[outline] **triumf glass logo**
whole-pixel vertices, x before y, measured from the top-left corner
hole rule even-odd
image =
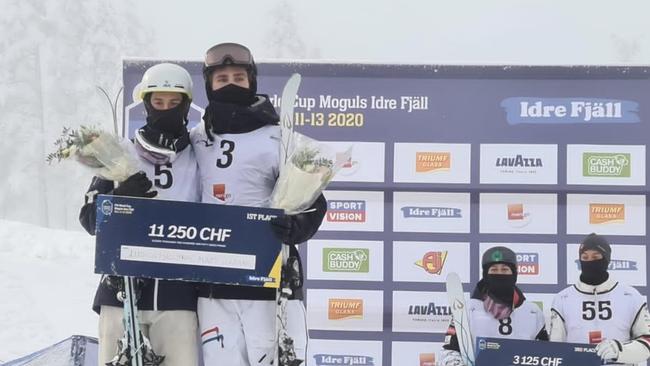
[[[330,298],[328,301],[328,320],[354,319],[363,319],[363,299],[352,299]]]
[[[445,171],[450,170],[451,166],[451,152],[416,152],[416,172],[420,173],[440,171]]]

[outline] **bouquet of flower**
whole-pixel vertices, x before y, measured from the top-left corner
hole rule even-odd
[[[288,155],[285,165],[281,168],[279,177],[274,188],[271,198],[271,207],[284,209],[286,214],[294,214],[302,212],[310,206],[316,199],[350,157],[351,153],[351,146],[342,154],[337,154],[331,147],[298,133],[294,132],[292,145],[293,149]]]
[[[64,127],[61,137],[56,140],[54,144],[57,148],[55,152],[48,154],[46,161],[51,164],[54,160],[58,162],[73,157],[85,166],[93,168],[98,176],[104,179],[121,182],[140,170],[139,163],[121,138],[94,127],[81,126],[78,130]]]

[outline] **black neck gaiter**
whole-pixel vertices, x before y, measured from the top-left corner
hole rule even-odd
[[[256,100],[254,92],[248,88],[244,88],[240,86],[233,84],[229,84],[219,89],[211,91],[208,96],[208,100],[211,102],[215,102],[230,103],[242,106],[248,106],[254,103]]]
[[[205,123],[206,131],[210,131],[215,134],[224,134],[228,133],[237,134],[250,132],[269,124],[277,124],[279,118],[272,104],[266,96],[262,95],[255,96],[255,102],[249,105],[242,105],[211,100],[206,108],[203,118]],[[208,138],[213,139],[212,135],[208,133]]]
[[[609,276],[607,271],[608,267],[608,261],[604,258],[600,259],[591,261],[580,261],[581,265],[581,271],[580,280],[584,283],[594,286],[604,283],[608,278]]]
[[[516,279],[516,275],[491,274],[487,274],[483,277],[486,281],[487,294],[497,302],[511,306],[513,305],[513,298],[515,289]]]
[[[185,97],[182,103],[175,107],[167,110],[156,110],[150,103],[148,99],[145,100],[145,107],[147,111],[146,125],[140,129],[145,140],[150,143],[169,149],[176,151],[181,151],[187,144],[184,142],[189,142],[188,133],[186,126],[187,121],[186,117],[189,110],[189,100]]]

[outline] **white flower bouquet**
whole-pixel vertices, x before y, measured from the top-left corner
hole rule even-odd
[[[271,207],[284,209],[286,214],[296,214],[304,211],[314,202],[340,169],[348,160],[351,154],[351,146],[342,154],[335,151],[329,146],[301,134],[294,132],[292,150],[288,155],[285,165],[281,167],[280,174],[273,191],[271,198]]]
[[[48,154],[46,161],[51,164],[54,160],[60,161],[73,157],[82,164],[95,170],[95,174],[104,179],[121,182],[140,170],[139,163],[135,158],[133,153],[123,139],[95,127],[82,126],[77,130],[65,127],[60,138],[56,140],[54,144],[57,148],[55,152]]]

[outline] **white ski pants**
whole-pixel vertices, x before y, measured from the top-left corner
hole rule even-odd
[[[197,311],[201,338],[203,357],[205,366],[248,366],[271,365],[276,348],[276,306],[274,300],[244,300],[199,298]],[[299,300],[290,300],[287,304],[287,331],[294,341],[295,350],[298,358],[305,361],[307,342],[306,314],[303,303]]]
[[[164,355],[165,359],[161,366],[198,366],[197,320],[195,312],[182,310],[168,310],[166,311],[139,311],[138,315],[142,332],[149,340],[156,355]],[[122,307],[106,306],[101,306],[99,324],[99,365],[104,365],[112,360],[117,353],[118,340],[124,336],[123,317],[123,311]]]

